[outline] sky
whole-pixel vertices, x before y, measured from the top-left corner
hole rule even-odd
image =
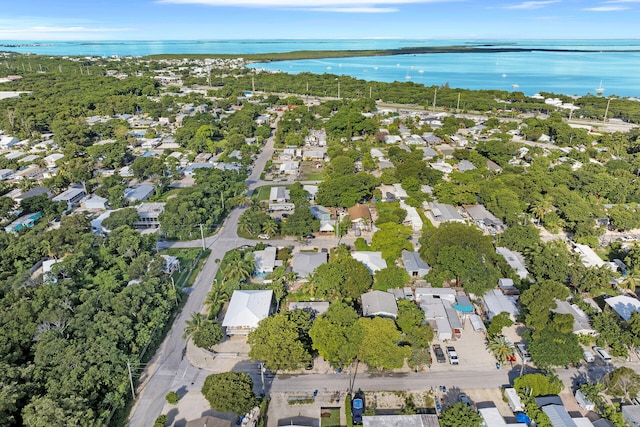
[[[491,0],[17,0],[3,2],[0,14],[0,40],[140,40],[317,39],[391,38],[414,39],[640,39],[640,0],[545,0],[523,1]]]

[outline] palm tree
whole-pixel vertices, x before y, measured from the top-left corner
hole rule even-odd
[[[255,270],[255,262],[252,254],[248,253],[244,257],[240,257],[230,260],[226,267],[224,271],[224,279],[231,279],[246,280],[250,278]]]
[[[191,319],[186,321],[186,326],[183,334],[183,338],[187,339],[195,334],[199,330],[203,327],[208,320],[206,315],[201,313],[195,312],[191,314]]]
[[[249,215],[248,216],[246,211],[238,220],[238,224],[237,228],[240,233],[244,234],[251,235],[252,233],[251,221]]]
[[[490,351],[494,354],[498,361],[502,364],[514,356],[515,352],[515,347],[508,339],[503,336],[494,336],[489,342],[488,347]]]
[[[549,212],[553,210],[554,206],[550,195],[546,194],[533,201],[530,206],[529,210],[538,220],[538,226],[544,220],[544,216]]]
[[[229,296],[223,289],[222,285],[215,284],[212,288],[208,293],[204,301],[204,305],[208,306],[210,313],[210,318],[213,318],[219,311],[223,304],[229,300]]]
[[[263,224],[262,229],[263,232],[269,235],[275,235],[278,231],[278,227],[279,229],[277,222],[274,220],[268,220]]]

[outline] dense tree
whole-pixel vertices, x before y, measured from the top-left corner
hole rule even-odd
[[[572,331],[566,332],[560,332],[553,328],[548,327],[536,334],[529,345],[528,350],[535,364],[540,368],[545,369],[554,366],[563,366],[572,363],[576,363],[582,358],[583,354],[576,335]]]
[[[615,369],[605,377],[605,383],[607,392],[611,395],[615,397],[623,398],[626,402],[630,402],[637,397],[640,392],[640,375],[630,368],[626,367],[619,367]]]
[[[413,347],[418,347],[427,348],[429,344],[434,338],[434,333],[430,326],[424,322],[424,312],[417,305],[410,301],[402,299],[398,301],[398,318],[395,320],[397,325],[404,335],[404,341],[408,343]]]
[[[359,316],[352,307],[340,302],[333,302],[325,314],[316,319],[309,331],[313,344],[313,348],[328,362],[335,368],[339,368],[349,364],[357,355],[358,350],[361,338],[361,331],[357,323]]]
[[[126,226],[131,227],[135,222],[140,220],[140,216],[135,208],[127,208],[115,211],[114,211],[102,222],[102,226],[110,230],[114,230],[121,226]]]
[[[328,263],[320,265],[315,271],[312,276],[312,284],[314,285],[315,295],[321,297],[357,298],[371,287],[372,283],[372,277],[365,265],[348,255],[336,256],[332,257]]]
[[[362,339],[359,346],[358,354],[358,358],[365,363],[371,368],[380,369],[391,369],[403,367],[404,359],[409,357],[411,351],[409,347],[404,347],[397,345],[401,340],[401,333],[397,328],[393,320],[384,318],[377,317],[372,319],[366,318],[360,318],[357,322],[362,332]]]
[[[405,286],[409,280],[409,276],[405,269],[394,264],[388,265],[387,268],[375,272],[375,281],[374,288],[378,290],[383,290],[385,291],[392,288],[400,288]],[[368,248],[361,250],[369,250]]]
[[[412,231],[410,227],[389,223],[378,225],[378,229],[373,235],[370,248],[374,251],[381,251],[383,259],[386,259],[388,264],[392,264],[400,257],[403,250],[412,250],[413,246],[408,239],[412,236]]]
[[[526,310],[525,320],[528,327],[535,330],[542,330],[549,324],[551,311],[557,307],[556,299],[563,300],[569,296],[569,292],[568,288],[560,283],[551,281],[544,281],[531,285],[521,296],[521,302],[524,306]]]
[[[520,393],[533,397],[557,394],[564,388],[562,382],[558,377],[537,373],[532,374],[526,374],[516,378],[514,381],[514,388]]]
[[[202,388],[202,394],[209,402],[212,408],[220,412],[230,412],[238,415],[242,415],[250,411],[257,403],[256,397],[253,391],[253,382],[250,376],[244,373],[230,372],[215,374],[210,375],[206,378]]]
[[[504,328],[512,326],[513,322],[510,317],[509,313],[505,312],[501,312],[493,316],[487,330],[488,335],[491,337],[501,334]]]
[[[464,403],[458,402],[444,409],[439,419],[440,425],[443,427],[480,427],[482,424],[482,418],[475,410]]]
[[[503,336],[496,336],[491,337],[489,341],[488,348],[494,355],[498,361],[502,364],[509,360],[514,356],[515,352],[515,346],[508,340]]]
[[[285,314],[277,314],[261,321],[257,329],[249,333],[247,341],[250,346],[250,350],[249,355],[252,359],[264,362],[266,368],[273,371],[294,370],[306,366],[311,360],[311,355],[301,339],[303,338],[299,326]]]

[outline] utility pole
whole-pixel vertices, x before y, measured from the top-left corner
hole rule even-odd
[[[201,233],[202,245],[202,249],[204,250],[206,249],[204,235],[203,228],[203,224],[199,224],[200,229]]]
[[[178,306],[177,293],[177,292],[174,281],[173,276],[170,276],[171,281],[173,290],[174,292],[174,298],[176,306]]]
[[[263,396],[265,396],[265,389],[264,374],[265,370],[263,361],[259,363],[261,377],[262,393]]]
[[[127,360],[127,365],[129,381],[131,389],[133,399],[135,400],[135,391],[133,382],[132,377],[131,368],[129,360]]]
[[[609,98],[607,104],[605,112],[603,122],[603,126],[606,123],[607,119],[607,117],[611,100],[611,98]]]
[[[437,88],[435,88],[434,91],[433,108],[434,113],[435,111],[437,95]]]

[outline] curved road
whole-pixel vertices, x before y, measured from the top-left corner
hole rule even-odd
[[[161,412],[165,402],[165,396],[169,391],[187,387],[196,383],[200,372],[191,366],[185,357],[187,342],[182,336],[187,321],[193,312],[200,312],[218,268],[217,259],[222,259],[227,251],[245,244],[255,244],[255,241],[239,238],[236,231],[239,218],[246,208],[234,208],[216,234],[205,239],[206,248],[211,249],[211,253],[197,277],[183,309],[176,318],[168,334],[152,359],[141,374],[139,392],[131,412],[128,425],[134,427],[150,425]],[[249,195],[259,186],[269,184],[260,180],[260,176],[268,160],[272,157],[274,150],[274,139],[269,137],[261,153],[254,163],[253,171],[246,181],[249,187]],[[160,247],[199,247],[203,244],[200,240],[185,242],[164,242]],[[197,371],[194,378],[189,371]]]

